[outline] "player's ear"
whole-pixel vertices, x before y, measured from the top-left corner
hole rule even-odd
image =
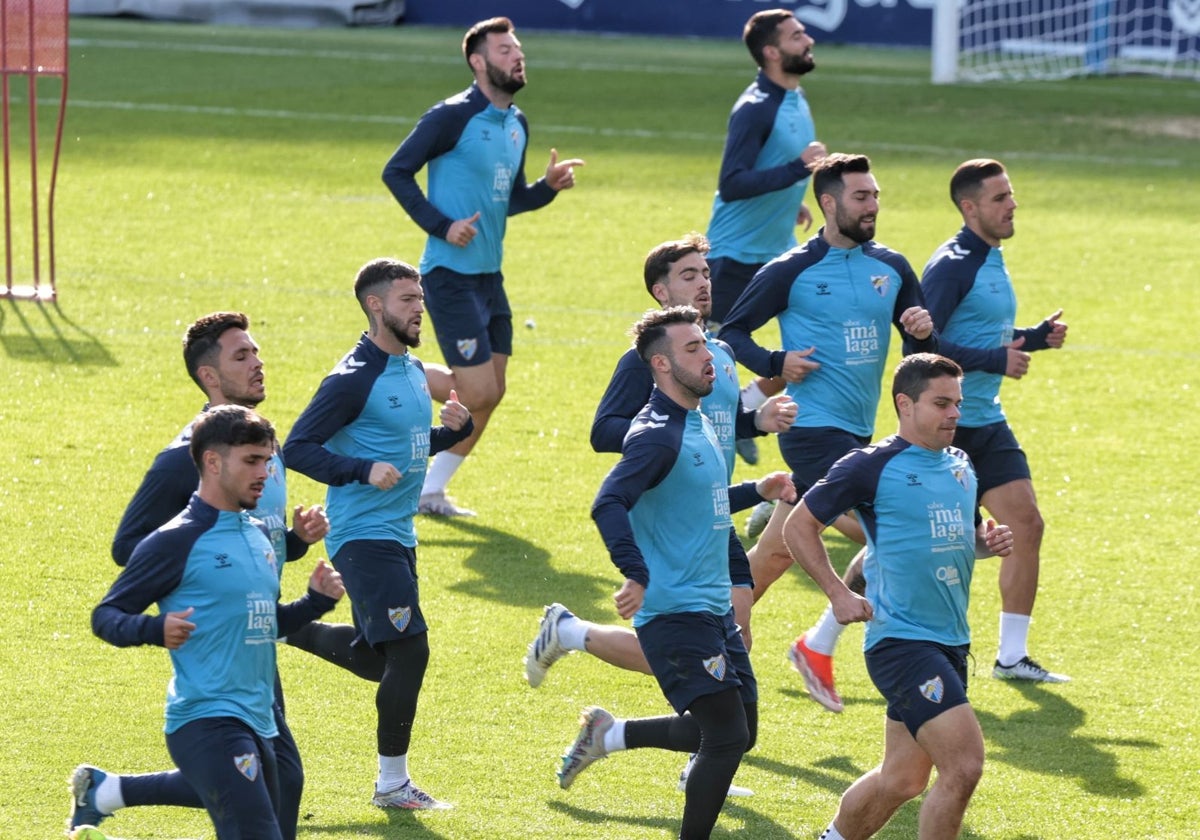
[[[654,283],[651,288],[652,295],[660,305],[665,306],[668,299],[667,289],[663,283]]]

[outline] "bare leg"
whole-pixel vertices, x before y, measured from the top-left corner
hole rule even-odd
[[[605,662],[626,670],[648,674],[652,674],[635,632],[621,625],[600,625],[588,623],[585,645],[586,651]]]
[[[1031,615],[1036,597],[1040,564],[1040,547],[1044,531],[1044,523],[1038,509],[1032,482],[1026,479],[1011,482],[988,490],[981,499],[982,504],[997,521],[1011,528],[1014,540],[1012,553],[1001,559],[999,581],[1003,611],[1023,615]]]

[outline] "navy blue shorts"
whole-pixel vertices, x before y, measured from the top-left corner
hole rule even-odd
[[[763,264],[745,264],[729,258],[717,258],[709,261],[712,289],[712,310],[709,323],[722,324],[730,311],[737,299],[744,291]]]
[[[887,702],[887,718],[903,723],[914,738],[921,725],[951,708],[968,702],[966,693],[969,646],[948,646],[933,642],[891,638],[880,641],[864,653],[868,674]]]
[[[737,685],[743,704],[757,704],[757,684],[745,646],[731,611],[723,616],[702,612],[677,613],[656,617],[636,631],[645,656],[668,702],[678,714],[683,714],[697,698],[724,691]]]
[[[419,605],[419,592],[415,550],[393,540],[351,540],[342,545],[330,561],[341,576],[347,593],[350,597],[354,623],[360,634],[354,644],[364,641],[373,648],[387,641],[419,635],[428,629]]]
[[[434,330],[446,364],[452,367],[467,367],[480,365],[489,361],[493,353],[511,356],[513,345],[512,313],[503,285],[502,273],[465,275],[437,266],[422,277],[425,305],[433,320]]]
[[[1002,421],[987,426],[972,428],[959,426],[955,434],[953,444],[967,453],[973,463],[978,481],[978,493],[980,497],[989,490],[1017,480],[1031,479],[1027,458],[1008,424]]]
[[[219,838],[253,837],[259,840],[280,840],[282,836],[278,818],[279,797],[276,760],[272,741],[259,735],[241,720],[229,716],[194,720],[166,736],[166,743],[172,759],[192,788],[199,793]]]
[[[792,471],[792,476],[798,497],[818,482],[839,459],[852,450],[869,444],[869,438],[857,436],[845,430],[831,427],[793,427],[778,436],[780,450],[786,464]]]

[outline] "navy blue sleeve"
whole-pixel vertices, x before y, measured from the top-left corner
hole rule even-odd
[[[112,543],[111,556],[118,566],[125,566],[139,543],[148,535],[181,512],[198,486],[198,474],[191,458],[188,446],[174,446],[159,453],[125,510]]]
[[[921,288],[936,331],[942,331],[959,305],[973,288],[978,269],[983,262],[978,258],[953,260],[947,257],[935,258],[926,267],[921,282]],[[939,337],[939,352],[957,363],[966,371],[980,371],[1003,374],[1007,365],[1007,354],[1005,348],[972,348],[962,346]]]
[[[731,347],[738,362],[760,376],[773,377],[782,374],[786,351],[770,351],[756,343],[751,334],[787,308],[790,290],[800,272],[800,263],[795,259],[782,259],[769,263],[757,272],[746,289],[733,305],[719,334],[719,338]]]
[[[348,357],[335,371],[325,378],[311,401],[294,425],[283,448],[283,455],[289,468],[329,486],[340,486],[354,482],[368,483],[372,464],[371,460],[339,455],[328,450],[323,444],[341,429],[357,417],[365,403],[373,378],[360,367],[351,371],[346,369]]]
[[[781,100],[778,96],[757,102],[745,96],[735,107],[730,116],[717,189],[722,200],[728,202],[747,199],[786,188],[807,177],[810,171],[801,160],[797,159],[780,166],[755,170],[754,165],[772,130]]]
[[[1014,330],[1014,340],[1018,338],[1025,338],[1024,344],[1019,349],[1026,352],[1032,352],[1049,349],[1046,339],[1052,330],[1052,324],[1046,319],[1036,326]]]
[[[431,160],[453,149],[458,141],[464,127],[476,111],[470,107],[462,105],[451,107],[443,101],[425,113],[409,135],[395,151],[383,170],[382,179],[404,210],[420,228],[430,235],[444,239],[453,220],[446,216],[428,200],[416,180],[416,174]]]
[[[892,252],[891,258],[886,260],[900,274],[901,284],[894,307],[892,322],[902,338],[902,347],[905,355],[921,352],[935,353],[939,352],[940,342],[936,321],[930,335],[924,339],[916,339],[906,332],[901,322],[900,317],[906,309],[916,306],[927,309],[925,300],[919,280],[907,260],[898,253]]]
[[[646,587],[649,583],[649,572],[641,552],[636,542],[628,514],[643,493],[660,483],[671,471],[679,452],[669,446],[634,436],[629,440],[621,458],[605,479],[593,503],[592,516],[613,562],[625,577]]]
[[[839,459],[821,479],[803,495],[802,500],[812,515],[826,526],[830,525],[840,516],[848,511],[872,506],[880,472],[887,459],[881,458],[869,459],[863,449],[856,449]]]
[[[633,420],[649,400],[654,387],[653,378],[648,367],[631,347],[619,360],[597,408],[591,429],[590,441],[594,452],[621,452],[623,442]]]
[[[509,201],[507,215],[512,216],[546,206],[557,196],[557,192],[545,182],[544,178],[538,179],[532,186],[527,183],[525,174],[526,150],[522,151],[521,161],[517,171]],[[518,119],[524,128],[527,139],[530,135],[528,120],[523,113],[518,113]]]
[[[276,614],[277,634],[281,637],[297,632],[305,625],[331,611],[338,604],[336,600],[309,588],[301,598],[287,604],[277,603]]]
[[[94,634],[114,646],[163,645],[165,615],[145,616],[144,611],[180,585],[195,536],[190,530],[179,529],[167,532],[159,532],[140,543],[109,591],[92,613],[92,627]]]
[[[730,527],[729,532],[729,571],[732,586],[753,588],[754,583],[747,554],[740,540],[737,535],[736,528]]]
[[[285,534],[286,544],[286,555],[285,562],[291,562],[300,559],[306,555],[309,548],[309,544],[305,542],[290,528]]]
[[[763,501],[757,490],[757,481],[746,481],[729,487],[728,495],[731,512],[737,512],[754,506]]]
[[[451,447],[470,436],[474,429],[474,423],[473,418],[469,417],[467,422],[461,429],[456,431],[444,426],[431,427],[429,456],[432,456]]]

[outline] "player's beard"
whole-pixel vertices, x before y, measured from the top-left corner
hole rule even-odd
[[[799,54],[787,54],[781,65],[782,71],[787,74],[798,75],[804,75],[812,71],[815,67],[815,62],[809,50]]]
[[[486,66],[489,83],[494,87],[510,95],[513,95],[525,86],[525,82],[516,78],[510,74],[503,71],[485,59]]]
[[[714,388],[714,381],[709,381],[701,375],[690,373],[675,365],[673,358],[672,360],[671,375],[677,384],[698,399],[702,398],[711,394]]]
[[[855,219],[844,213],[839,206],[835,221],[839,233],[844,236],[859,244],[863,244],[873,239],[875,234],[875,222],[871,222],[868,227],[861,223],[862,216]]]
[[[420,346],[420,324],[411,323],[407,328],[399,319],[384,311],[382,315],[382,325],[400,342],[406,347],[415,348]]]

